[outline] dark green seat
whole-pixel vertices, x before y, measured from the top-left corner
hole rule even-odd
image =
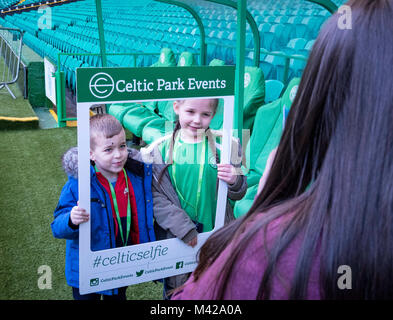
[[[156,113],[157,111],[158,101],[149,101],[142,104],[138,103],[114,104],[109,106],[108,112],[113,115],[121,122],[123,126],[134,134],[138,137],[141,137],[143,129],[147,123],[159,117]],[[160,56],[157,62],[151,66],[157,67],[174,66],[176,65],[175,56],[172,50],[168,48],[162,48]]]
[[[195,62],[194,54],[188,51],[185,51],[180,54],[179,59],[177,65],[178,66],[192,66],[197,65],[196,60]]]
[[[158,116],[155,117],[145,124],[142,130],[142,140],[148,144],[150,144],[156,140],[172,132],[174,128],[174,122],[170,121]]]
[[[243,115],[243,129],[248,129],[251,133],[253,126],[254,119],[258,108],[264,103],[265,95],[265,82],[263,73],[261,69],[257,67],[245,66],[244,83],[244,92]],[[211,123],[210,127],[213,129],[218,130],[222,128],[223,120],[223,111],[224,111],[222,98],[220,99],[216,114]]]
[[[123,118],[123,126],[134,134],[138,137],[142,137],[142,131],[146,124],[157,117],[157,115],[146,108],[142,105],[134,103],[128,109]]]
[[[173,101],[156,101],[158,102],[154,102],[159,116],[161,116],[166,120],[171,121],[175,121],[176,119],[176,114],[174,113],[173,106]],[[195,58],[194,60],[194,56],[191,52],[185,51],[180,54],[177,66],[183,67],[196,65]]]
[[[128,111],[130,108],[130,107],[134,105],[134,103],[129,103],[125,104],[111,104],[108,108],[107,112],[117,118],[122,125],[123,125],[123,120],[124,116]]]
[[[259,181],[265,169],[267,159],[272,150],[279,144],[283,127],[283,111],[290,108],[297,91],[300,78],[294,78],[288,85],[282,97],[274,101],[259,108],[256,114],[254,124],[254,129],[246,149],[245,153],[249,158],[248,164],[249,170],[246,175],[248,188],[244,198],[236,202],[234,208],[234,215],[237,218],[247,213],[253,202],[257,192]]]
[[[249,129],[252,133],[253,125],[256,113],[259,107],[264,104],[265,96],[265,80],[264,75],[262,69],[255,67],[248,66],[245,67],[244,80],[244,94],[243,117],[243,129]]]
[[[171,49],[169,48],[162,48],[160,54],[158,61],[153,64],[152,67],[161,67],[176,66],[176,60],[175,55]]]

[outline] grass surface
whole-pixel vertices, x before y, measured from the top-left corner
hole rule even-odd
[[[60,128],[43,130],[10,130],[0,131],[1,162],[0,171],[1,182],[0,187],[0,281],[2,289],[0,293],[0,299],[72,299],[71,289],[66,283],[64,272],[65,248],[65,240],[55,239],[52,235],[50,225],[53,219],[53,211],[56,206],[60,192],[67,178],[61,167],[61,155],[71,146],[76,146],[76,128]],[[127,299],[162,299],[162,285],[150,282],[129,286],[127,293]],[[42,265],[50,266],[52,273],[52,289],[39,290],[37,283],[39,278],[38,269]]]
[[[27,129],[34,128],[38,128],[39,122],[37,117],[30,104],[28,100],[23,98],[23,95],[16,83],[9,85],[9,86],[14,95],[15,95],[16,99],[13,99],[8,90],[4,87],[0,89],[0,129],[18,129],[22,128]],[[0,76],[3,76],[4,67],[4,63],[2,58],[0,58]],[[8,72],[7,67],[4,72]],[[20,120],[13,119],[11,118],[17,118]],[[37,118],[34,120],[29,118]],[[21,121],[23,120],[29,120],[27,121]]]

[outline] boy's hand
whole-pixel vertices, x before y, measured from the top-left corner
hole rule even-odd
[[[230,184],[234,184],[237,178],[237,176],[235,172],[235,168],[230,164],[217,164],[217,175],[218,179],[222,180],[227,183]]]
[[[85,209],[81,208],[78,206],[74,206],[71,211],[70,216],[71,222],[75,225],[79,225],[89,220],[89,215],[86,211]],[[79,201],[78,204],[79,206]]]
[[[187,245],[192,246],[190,247],[195,247],[197,244],[197,236],[195,237],[188,242],[187,241]]]

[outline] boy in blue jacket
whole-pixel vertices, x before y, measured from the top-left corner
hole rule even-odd
[[[151,166],[143,163],[137,150],[127,149],[124,129],[116,118],[108,114],[97,114],[90,119],[90,153],[91,165],[90,169],[91,187],[91,207],[90,214],[83,208],[78,206],[77,148],[72,148],[64,154],[62,159],[63,167],[69,178],[62,190],[57,207],[54,212],[54,220],[51,225],[54,237],[66,239],[66,252],[65,271],[67,283],[72,287],[74,299],[91,300],[107,299],[126,300],[126,287],[90,294],[83,295],[79,294],[79,225],[91,219],[91,251],[100,250],[146,242],[155,241],[153,225],[153,205],[151,187]]]

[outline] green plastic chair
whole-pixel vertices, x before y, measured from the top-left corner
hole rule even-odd
[[[256,113],[259,107],[264,104],[265,98],[265,80],[264,75],[262,69],[256,67],[246,66],[244,74],[244,94],[243,117],[243,129],[249,129],[252,133],[253,125]]]
[[[220,59],[215,58],[211,60],[209,64],[209,66],[224,66],[225,64],[225,62],[224,61]]]
[[[157,116],[156,117],[145,124],[142,130],[142,140],[148,144],[150,144],[156,140],[168,134],[174,130],[174,122],[165,120],[164,118]]]
[[[165,120],[170,121],[175,121],[177,118],[175,113],[173,109],[173,101],[158,101],[155,105],[159,115],[163,117]],[[185,67],[188,66],[192,66],[196,65],[194,58],[194,56],[191,52],[185,51],[180,54],[177,66]]]
[[[243,116],[243,129],[248,129],[252,131],[255,115],[259,107],[264,104],[265,94],[265,81],[263,73],[261,69],[257,67],[247,66],[245,67],[244,82],[244,93]],[[223,121],[223,114],[224,110],[223,99],[219,99],[219,103],[217,109],[216,114],[212,120],[210,126],[213,130],[218,130],[222,129]],[[222,65],[220,59],[213,59],[209,65],[209,66]]]
[[[192,66],[197,65],[197,64],[194,58],[194,54],[188,51],[185,51],[180,54],[179,59],[177,65],[178,66]]]
[[[169,48],[162,48],[158,61],[153,64],[152,67],[161,67],[176,66],[176,60],[175,55],[171,49]]]
[[[249,170],[246,175],[248,188],[244,197],[235,203],[234,210],[235,219],[247,213],[253,203],[258,187],[259,182],[266,166],[267,159],[272,150],[278,146],[281,136],[284,124],[283,117],[285,110],[289,109],[296,95],[297,89],[301,78],[293,78],[290,82],[281,98],[274,101],[259,108],[256,114],[254,124],[254,129],[249,142],[246,148],[246,155],[250,155],[248,163]]]
[[[138,103],[120,104],[116,104],[110,105],[108,109],[110,114],[114,115],[122,124],[128,130],[138,137],[142,137],[142,132],[147,123],[159,117],[156,113],[158,110],[158,101],[148,101],[142,105]],[[168,48],[163,48],[161,51],[160,56],[158,61],[151,66],[156,67],[175,66],[176,64],[175,56],[172,50]]]
[[[264,89],[266,90],[265,101],[267,103],[269,103],[279,98],[282,91],[284,87],[284,85],[281,81],[273,79],[269,80],[266,80],[265,85],[266,88]]]
[[[157,115],[141,105],[133,104],[128,110],[125,114],[123,118],[123,126],[126,128],[138,137],[142,137],[142,133],[144,128],[146,124],[158,117]]]
[[[134,103],[128,103],[124,104],[112,104],[108,106],[107,112],[117,118],[117,119],[123,126],[123,120],[124,116],[128,111],[130,108],[130,107],[134,105]]]

